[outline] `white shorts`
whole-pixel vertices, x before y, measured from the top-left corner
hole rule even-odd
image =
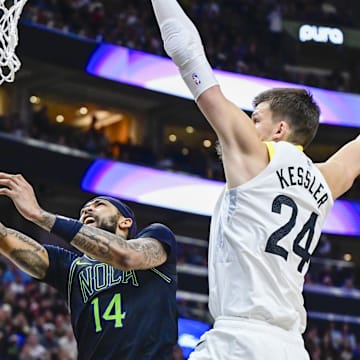
[[[190,355],[189,360],[236,360],[240,359],[249,360],[311,360],[305,348],[302,336],[298,334],[284,330],[276,326],[271,325],[261,321],[245,319],[229,319],[221,318],[216,321],[213,328],[203,335],[195,349]]]

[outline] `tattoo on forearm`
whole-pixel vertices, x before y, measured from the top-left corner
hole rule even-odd
[[[99,233],[98,229],[85,226],[83,226],[75,237],[72,241],[72,244],[86,253],[99,257],[103,260],[107,260],[108,261],[112,259],[110,243],[115,235],[110,233],[105,236]]]
[[[115,263],[121,267],[122,257],[124,260],[127,256],[127,250],[131,250],[142,254],[144,260],[141,266],[143,268],[149,268],[161,262],[164,258],[164,250],[161,244],[157,240],[151,239],[145,239],[141,241],[128,241],[120,236],[112,233],[104,233],[104,231],[95,227],[83,226],[71,242],[72,245],[87,254],[107,263]]]
[[[42,213],[41,220],[37,222],[37,226],[38,225],[49,232],[52,228],[54,224],[56,219],[56,215],[55,215],[43,210]]]
[[[43,247],[38,243],[29,237],[24,234],[20,233],[17,231],[10,229],[9,230],[9,234],[13,235],[14,236],[24,243],[25,243],[32,246],[33,248],[32,252],[38,252],[43,250]]]
[[[22,247],[18,246],[11,251],[9,255],[14,262],[20,267],[34,276],[40,278],[44,277],[46,273],[48,266],[41,255],[41,253],[45,253],[46,251],[42,246],[35,241],[29,237],[23,234],[9,228],[8,233],[12,235],[22,242],[22,243],[27,245],[27,248]]]
[[[121,254],[121,250],[132,248],[126,239],[118,235],[108,232],[104,234],[103,230],[96,228],[87,226],[83,226],[78,233],[74,238],[71,243],[75,247],[89,255],[91,255],[95,257],[99,260],[110,263],[115,262],[119,264],[119,254]]]
[[[38,254],[37,252],[29,250],[19,249],[13,249],[10,254],[11,258],[20,268],[38,278],[42,278],[45,276],[47,269],[47,264],[43,260]]]

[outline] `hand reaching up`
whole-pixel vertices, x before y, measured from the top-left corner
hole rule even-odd
[[[4,195],[9,197],[13,202],[19,213],[26,219],[31,221],[35,221],[41,217],[42,210],[38,203],[37,199],[32,186],[30,184],[21,174],[11,174],[0,172],[0,195]]]

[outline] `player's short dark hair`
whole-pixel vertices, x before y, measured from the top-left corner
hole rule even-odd
[[[315,136],[319,125],[320,109],[316,102],[315,102],[311,93],[305,89],[289,88],[274,88],[263,92],[256,96],[253,101],[254,108],[262,102],[268,102],[273,115],[273,119],[275,122],[277,118],[283,118],[289,125],[291,132],[287,140],[296,144],[301,145],[305,148],[309,145]]]

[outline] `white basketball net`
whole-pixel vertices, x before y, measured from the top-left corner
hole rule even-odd
[[[15,53],[15,49],[18,44],[18,30],[17,25],[23,8],[27,0],[0,0],[0,85],[4,82],[14,82],[15,73],[20,69],[21,63]]]

